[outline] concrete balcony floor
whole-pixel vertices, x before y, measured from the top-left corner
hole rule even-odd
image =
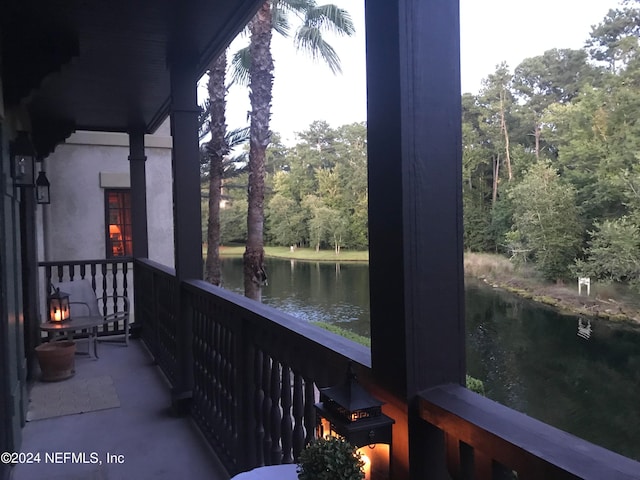
[[[120,402],[120,407],[27,422],[23,430],[22,453],[40,453],[40,463],[14,466],[10,478],[14,480],[173,480],[178,479],[201,480],[221,480],[229,477],[188,416],[176,417],[171,413],[169,392],[166,382],[139,340],[131,340],[129,347],[101,342],[98,347],[99,359],[75,355],[75,376],[62,382],[110,376]],[[102,464],[76,463],[53,463],[44,461],[46,452],[84,452],[88,458],[94,451]],[[106,453],[121,455],[124,464],[106,463]],[[79,340],[78,350],[86,349],[86,344]]]

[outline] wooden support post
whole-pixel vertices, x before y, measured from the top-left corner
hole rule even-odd
[[[148,237],[147,218],[146,195],[146,174],[145,163],[147,158],[145,154],[144,129],[129,131],[129,140],[130,148],[129,163],[131,183],[131,203],[133,250],[133,254],[134,258],[148,258]]]
[[[40,334],[39,325],[41,321],[39,307],[37,249],[36,240],[36,203],[35,194],[32,188],[23,188],[21,192],[20,213],[20,220],[22,268],[22,289],[23,315],[25,355],[27,363],[27,378],[33,381],[36,370],[35,348],[40,342]],[[41,293],[46,296],[48,291]]]
[[[422,390],[443,383],[463,383],[465,376],[464,298],[461,179],[461,107],[459,53],[459,6],[457,0],[367,0],[365,5],[367,40],[369,206],[372,367],[376,381],[409,404],[408,445],[394,446],[394,462],[408,462],[412,478],[441,478],[445,456],[426,455],[427,439],[438,444],[437,450],[444,452],[444,437],[424,427],[412,408],[414,398]]]
[[[172,396],[173,407],[180,411],[188,410],[193,384],[192,317],[191,308],[182,300],[182,281],[189,279],[202,279],[203,271],[202,249],[199,147],[198,140],[197,75],[196,62],[186,53],[182,55],[173,55],[170,61],[171,101],[170,114],[171,131],[173,139],[172,160],[173,182],[175,264],[176,276],[179,283],[179,293],[177,318],[179,323],[177,330],[178,369],[177,376],[178,381]]]
[[[200,176],[198,122],[196,63],[186,60],[176,61],[170,65],[171,87],[171,131],[173,138],[172,161],[173,178],[175,261],[176,274],[180,280],[189,279],[202,279],[203,269],[202,248]]]

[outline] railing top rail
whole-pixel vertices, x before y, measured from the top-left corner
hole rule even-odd
[[[203,290],[213,294],[229,304],[243,308],[247,313],[249,318],[267,318],[277,327],[283,330],[283,335],[290,334],[296,335],[300,341],[304,343],[308,342],[310,347],[314,344],[319,345],[368,369],[371,369],[371,356],[369,348],[340,336],[302,321],[288,314],[270,306],[253,301],[243,296],[216,286],[201,280],[189,280],[184,283],[187,289]]]
[[[175,276],[176,274],[175,269],[167,266],[163,264],[150,260],[147,258],[136,258],[134,261],[137,263],[161,272],[168,275]]]
[[[420,412],[421,418],[445,431],[454,431],[456,437],[474,447],[478,448],[506,466],[518,469],[514,462],[519,462],[514,447],[526,456],[536,457],[560,470],[584,479],[594,479],[614,478],[621,480],[640,479],[640,463],[579,438],[477,394],[459,385],[452,384],[435,387],[421,393]]]
[[[133,257],[115,257],[117,258],[104,259],[74,260],[52,261],[43,261],[38,263],[39,266],[44,267],[49,266],[53,267],[57,266],[76,265],[104,264],[128,263],[133,261]]]

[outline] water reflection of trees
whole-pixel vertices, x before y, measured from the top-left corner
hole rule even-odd
[[[482,286],[472,286],[467,292],[468,365],[469,373],[483,380],[489,397],[576,435],[631,457],[640,458],[640,411],[637,407],[637,399],[640,395],[640,329],[608,323],[600,320],[582,319],[581,328],[591,328],[589,342],[576,334],[577,317],[565,316],[522,300],[520,310],[512,308],[514,297]],[[510,315],[518,310],[519,316]]]

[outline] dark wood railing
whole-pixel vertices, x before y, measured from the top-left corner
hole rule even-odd
[[[132,270],[132,259],[128,257],[109,259],[40,262],[39,266],[43,273],[43,291],[48,292],[51,285],[64,281],[73,281],[79,279],[85,279],[89,280],[97,297],[101,299],[100,306],[104,315],[120,311],[125,308],[122,298],[114,300],[112,297],[120,296],[129,298],[130,293],[129,284],[130,280],[129,274]],[[124,334],[124,321],[108,323],[99,328],[99,335],[119,335]]]
[[[136,260],[134,267],[135,310],[136,322],[145,343],[156,361],[173,387],[177,385],[178,357],[177,335],[178,331],[178,282],[175,275],[175,270],[150,260]]]
[[[194,419],[231,473],[258,466],[291,463],[315,434],[316,419],[313,405],[317,400],[317,387],[330,385],[343,380],[350,362],[361,369],[369,369],[370,355],[367,348],[303,322],[275,309],[201,281],[184,282],[182,293],[193,314],[194,378],[192,414]]]
[[[431,389],[421,394],[420,418],[445,432],[447,467],[452,479],[520,479],[610,479],[623,480],[640,479],[640,463],[590,443],[472,392],[458,385],[446,385]]]
[[[191,321],[193,356],[192,417],[231,475],[259,466],[293,462],[306,442],[313,438],[316,422],[313,405],[317,398],[317,388],[337,383],[343,379],[350,362],[378,393],[386,393],[371,381],[370,353],[367,348],[300,321],[277,310],[199,280],[178,283],[170,269],[145,260],[135,263],[136,311],[143,328],[142,337],[168,378],[174,382],[178,364],[177,318],[178,298],[182,306],[182,322]],[[493,480],[518,479],[640,479],[640,463],[589,443],[476,394],[458,385],[445,385],[428,390],[419,396],[419,417],[396,418],[396,429],[407,431],[406,422],[416,421],[442,431],[446,444],[425,478]],[[427,444],[410,448],[414,452],[438,447]],[[401,412],[407,408],[396,405]]]

